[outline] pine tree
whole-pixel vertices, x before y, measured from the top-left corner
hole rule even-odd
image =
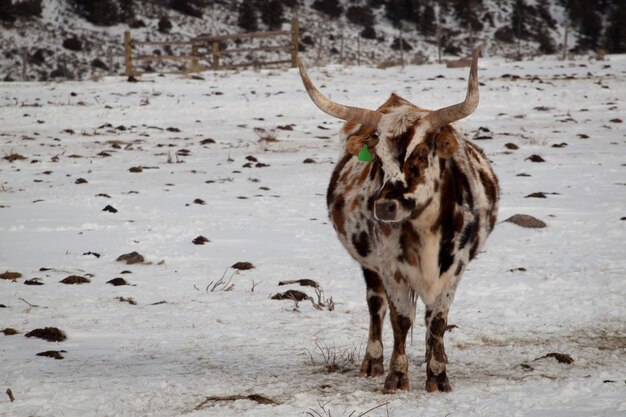
[[[484,27],[477,16],[478,9],[482,4],[482,0],[454,0],[453,7],[455,15],[460,22],[465,25],[469,25],[473,30],[480,30]]]
[[[238,26],[245,30],[247,32],[253,32],[258,30],[258,25],[257,14],[256,10],[250,1],[244,0],[240,5],[238,11]]]
[[[602,21],[600,16],[595,11],[591,3],[584,3],[582,10],[584,10],[580,18],[579,27],[579,37],[577,47],[578,49],[587,50],[594,50],[598,47],[602,30]]]
[[[394,27],[401,28],[402,21],[406,21],[417,25],[419,18],[420,0],[388,0],[385,7],[385,15],[392,23]]]
[[[125,20],[126,22],[130,22],[134,20],[136,16],[134,6],[135,8],[135,0],[126,0],[121,2],[120,7],[120,12],[121,18]]]
[[[266,25],[269,30],[276,30],[280,28],[283,22],[283,18],[284,12],[283,5],[281,0],[270,0],[261,2],[261,18],[262,22]]]
[[[433,5],[428,4],[421,13],[417,27],[418,31],[422,34],[426,36],[431,36],[435,34],[437,25],[436,19],[437,19]]]
[[[556,51],[556,47],[553,40],[548,32],[545,28],[541,28],[535,36],[535,40],[539,43],[539,51],[544,54],[554,54]]]
[[[512,10],[510,20],[511,18],[511,27],[515,36],[519,39],[525,38],[525,23],[526,17],[525,10],[527,6],[525,0],[515,0]]]
[[[605,32],[605,46],[608,53],[626,53],[626,27],[623,22],[626,22],[626,4],[622,2],[616,2],[609,14],[608,19],[608,25]]]
[[[385,6],[385,17],[390,20],[394,27],[400,27],[404,15],[403,10],[403,0],[388,0]]]
[[[12,0],[0,0],[0,21],[12,22],[15,21],[15,17],[12,12]]]
[[[313,4],[312,3],[312,8],[328,15],[336,18],[340,17],[343,12],[343,7],[338,0],[315,0]]]
[[[549,9],[550,4],[549,0],[537,0],[536,5],[536,9],[539,16],[548,26],[550,28],[554,29],[556,26],[556,21],[553,17]]]
[[[350,6],[346,11],[346,18],[352,23],[365,27],[371,27],[375,24],[375,19],[373,14],[370,8],[361,6]]]

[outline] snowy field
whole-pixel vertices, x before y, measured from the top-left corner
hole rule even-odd
[[[364,379],[357,377],[369,323],[361,271],[341,247],[327,218],[324,193],[339,149],[337,133],[341,123],[321,113],[307,98],[296,70],[202,74],[203,80],[179,76],[147,77],[134,84],[119,78],[77,83],[0,83],[0,273],[18,272],[0,280],[0,329],[16,329],[17,335],[0,335],[0,416],[407,416],[526,416],[549,417],[626,416],[626,132],[626,56],[611,56],[604,62],[540,60],[515,64],[488,58],[480,61],[481,101],[477,112],[459,124],[469,136],[493,137],[478,142],[488,154],[501,181],[502,199],[498,223],[484,250],[465,273],[448,321],[458,327],[445,335],[453,393],[425,393],[423,325],[418,319],[409,349],[411,391],[390,395],[382,394],[383,377]],[[376,108],[392,90],[421,106],[435,108],[463,100],[468,70],[434,65],[382,70],[335,66],[309,70],[312,78],[324,93],[340,103]],[[310,301],[274,300],[270,296],[294,288],[319,300],[312,287],[277,286],[281,280],[314,279],[323,290],[322,302],[332,298],[336,308],[316,310]],[[532,215],[548,223],[544,229],[527,229],[502,220],[519,213]],[[59,343],[25,336],[31,330],[55,326],[68,337]],[[143,263],[127,264],[115,259],[134,250],[144,257]],[[71,275],[89,278],[90,283],[67,285],[59,282]],[[384,335],[386,359],[390,358],[392,333],[387,322]],[[240,271],[230,267],[237,262],[251,262],[256,268]],[[64,359],[35,355],[56,350]],[[210,240],[201,246],[192,242],[200,235]],[[130,285],[107,284],[120,277]],[[546,198],[527,197],[540,191]]]

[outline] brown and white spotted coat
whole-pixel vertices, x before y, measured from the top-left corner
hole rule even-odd
[[[367,300],[370,316],[369,338],[361,369],[361,376],[376,376],[384,374],[382,335],[383,321],[388,309],[394,336],[394,345],[384,386],[387,391],[409,389],[406,337],[415,319],[416,299],[420,298],[425,303],[427,391],[450,391],[446,370],[447,359],[443,340],[447,325],[448,312],[461,277],[467,265],[478,253],[495,224],[499,197],[498,181],[482,149],[466,138],[450,122],[440,126],[434,122],[430,111],[418,108],[393,93],[370,119],[348,117],[318,105],[322,110],[347,120],[341,132],[343,149],[330,181],[327,197],[330,218],[340,240],[350,254],[362,267],[367,289]],[[355,156],[364,144],[369,144],[374,159],[369,163],[360,162]],[[303,79],[310,95],[310,81],[304,72]],[[474,61],[474,79],[477,55]]]

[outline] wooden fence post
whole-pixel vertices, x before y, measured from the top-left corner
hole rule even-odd
[[[212,45],[213,53],[212,69],[214,70],[218,70],[219,69],[220,61],[220,48],[219,41],[214,41]]]
[[[299,35],[299,22],[297,18],[293,18],[291,24],[291,63],[292,68],[297,66],[296,60],[298,55]]]
[[[198,44],[193,44],[192,47],[192,56],[193,56],[191,64],[191,70],[189,70],[193,73],[200,72],[199,64],[198,59],[199,53],[199,49]]]
[[[131,33],[125,30],[124,35],[125,60],[126,73],[128,77],[133,77],[132,49],[132,42]]]
[[[569,22],[566,22],[565,27],[564,37],[563,46],[562,60],[566,60],[568,55],[568,48]]]
[[[21,77],[22,81],[28,81],[28,70],[27,72],[28,66],[28,49],[24,48],[22,52],[22,73]]]

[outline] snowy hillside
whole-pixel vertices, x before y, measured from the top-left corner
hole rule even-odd
[[[368,325],[363,281],[359,269],[341,247],[327,219],[324,192],[338,152],[338,122],[321,113],[308,99],[296,71],[244,71],[237,74],[203,73],[204,80],[170,76],[146,76],[137,84],[115,76],[98,82],[0,83],[0,334],[0,416],[358,416],[577,416],[624,416],[626,412],[626,262],[623,245],[626,237],[625,114],[626,56],[612,56],[605,62],[565,63],[545,58],[516,64],[492,57],[480,61],[481,101],[477,112],[460,123],[470,137],[478,136],[501,181],[502,201],[498,224],[485,249],[464,276],[448,321],[458,327],[446,334],[452,394],[427,394],[424,390],[423,324],[417,321],[409,348],[411,389],[408,393],[382,394],[383,378],[358,378]],[[336,101],[374,108],[393,91],[425,107],[441,107],[464,97],[467,70],[431,65],[378,69],[332,65],[309,73],[322,90]],[[530,214],[548,223],[545,229],[525,229],[504,220],[515,214]],[[279,286],[280,280],[314,279],[324,292],[319,299],[311,287]],[[313,302],[271,299],[290,288],[311,295]],[[57,327],[38,336],[66,337],[65,341],[44,341],[30,331]],[[392,333],[387,322],[383,339],[389,359]],[[248,261],[254,268],[241,270],[230,267]],[[129,263],[115,260],[134,251]]]
[[[123,32],[130,29],[127,23],[110,26],[97,26],[80,17],[67,0],[44,0],[40,18],[20,19],[12,23],[3,22],[0,34],[0,78],[6,81],[22,81],[23,70],[28,80],[66,80],[97,78],[107,74],[123,74]],[[314,1],[305,1],[301,7],[284,7],[284,29],[288,29],[290,20],[297,16],[300,21],[301,53],[317,65],[336,63],[378,66],[398,65],[403,62],[416,64],[436,61],[438,57],[437,36],[432,27],[428,35],[415,30],[415,23],[403,21],[402,52],[399,48],[400,29],[389,20],[382,4],[372,9],[371,39],[362,37],[363,26],[350,22],[346,12],[338,18],[333,18],[312,8]],[[440,10],[443,59],[469,55],[475,43],[482,43],[485,56],[517,56],[519,51],[526,60],[541,53],[542,47],[532,35],[518,43],[510,29],[513,0],[485,1],[475,11],[477,28],[470,31],[468,25],[460,20],[449,6]],[[131,31],[135,40],[186,40],[201,34],[230,34],[244,31],[238,24],[238,2],[213,2],[202,9],[202,17],[192,17],[162,6],[157,1],[135,1],[136,25]],[[565,11],[553,0],[548,10],[554,25],[543,24],[535,17],[532,24],[541,27],[543,39],[559,54],[564,37]],[[183,55],[191,51],[156,47],[143,52],[151,53]],[[147,69],[159,71],[178,69],[179,63],[153,64]],[[160,20],[165,17],[173,26],[166,34],[158,30]],[[570,30],[569,47],[574,46],[577,38],[576,30]],[[357,3],[343,1],[344,10]],[[267,29],[260,23],[259,31]],[[431,18],[430,24],[437,26]]]

